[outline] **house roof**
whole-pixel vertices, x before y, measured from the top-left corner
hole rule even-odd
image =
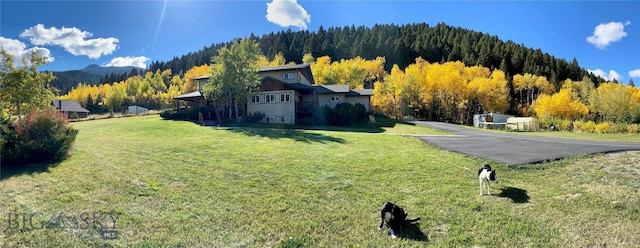
[[[344,95],[348,96],[372,96],[373,94],[373,90],[371,89],[359,89],[355,90],[351,90]]]
[[[297,64],[293,65],[287,65],[268,67],[263,67],[259,68],[258,72],[274,71],[283,70],[301,69],[310,68],[310,65],[308,64]]]
[[[188,93],[178,96],[174,97],[174,99],[186,99],[190,98],[201,97],[203,96],[201,92],[199,91],[195,91],[193,92]]]
[[[320,94],[330,94],[341,93],[345,93],[349,92],[349,86],[347,85],[319,85],[315,87],[317,87],[319,95]]]
[[[71,100],[62,100],[56,99],[52,101],[52,105],[57,109],[62,111],[73,112],[80,112],[89,113],[90,111],[81,107],[79,103],[75,101]]]
[[[279,71],[284,70],[295,70],[300,71],[300,72],[311,84],[315,84],[312,71],[311,72],[310,64],[296,64],[294,65],[288,65],[269,67],[265,67],[259,68],[258,73],[263,72]]]
[[[286,86],[289,88],[296,90],[313,90],[315,86],[311,86],[299,83],[288,83],[276,78],[269,76],[267,76],[263,78],[262,77],[261,82],[270,81],[276,82]]]
[[[209,78],[209,75],[204,75],[202,76],[201,76],[193,78],[194,80],[207,79]]]

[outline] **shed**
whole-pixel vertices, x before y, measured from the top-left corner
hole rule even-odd
[[[147,110],[149,109],[140,106],[134,105],[130,106],[128,106],[128,110],[127,108],[129,114],[139,115],[144,114],[149,111]]]
[[[494,129],[502,129],[506,128],[507,118],[515,117],[512,115],[500,114],[494,113],[487,113],[485,114],[478,114],[474,115],[473,121],[474,127]]]
[[[539,129],[539,122],[536,118],[532,117],[512,117],[507,119],[507,129],[509,130],[520,131],[538,131]]]

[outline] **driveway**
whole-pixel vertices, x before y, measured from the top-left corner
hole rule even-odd
[[[536,163],[560,159],[571,156],[582,154],[602,153],[635,150],[640,150],[640,143],[607,142],[530,136],[505,133],[490,132],[467,128],[447,123],[416,121],[412,123],[453,133],[455,135],[425,136],[416,136],[417,138],[446,150],[465,154],[509,164],[519,164]]]

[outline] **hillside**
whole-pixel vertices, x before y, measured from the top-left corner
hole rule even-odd
[[[59,90],[59,94],[63,95],[78,85],[78,83],[82,83],[90,85],[94,85],[109,82],[115,82],[123,80],[130,76],[142,73],[143,69],[130,66],[122,67],[104,67],[94,64],[92,64],[80,70],[60,71],[54,71],[52,72],[56,78],[50,83],[51,85]]]
[[[96,64],[91,64],[80,70],[82,71],[98,75],[107,75],[112,74],[112,73],[117,75],[118,74],[128,73],[132,71],[132,69],[140,69],[132,66],[116,67],[108,66],[110,67],[103,67]]]
[[[304,53],[310,53],[315,57],[329,55],[333,60],[348,59],[358,56],[367,59],[374,59],[378,56],[384,56],[386,60],[385,68],[388,72],[394,63],[403,68],[414,62],[416,58],[421,57],[429,62],[461,61],[466,65],[480,65],[493,69],[500,69],[510,75],[529,73],[547,77],[557,88],[564,79],[580,80],[587,75],[597,86],[605,80],[593,75],[579,65],[575,58],[570,62],[564,59],[555,57],[538,49],[530,48],[512,41],[504,41],[495,36],[459,27],[450,26],[443,23],[432,26],[424,23],[403,25],[383,24],[370,27],[358,26],[319,28],[316,32],[287,30],[258,36],[252,34],[249,38],[258,41],[263,54],[272,59],[277,52],[282,52],[286,60],[301,63]],[[210,63],[210,58],[215,55],[217,50],[230,43],[219,43],[165,62],[153,61],[149,67],[150,71],[170,69],[174,72],[183,72],[194,66]]]

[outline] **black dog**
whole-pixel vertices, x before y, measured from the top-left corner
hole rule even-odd
[[[404,209],[390,202],[386,202],[382,207],[381,214],[381,223],[378,230],[382,229],[383,225],[387,225],[391,237],[395,239],[396,237],[395,233],[401,230],[402,226],[406,223],[412,223],[420,220],[420,218],[412,219],[407,219],[408,213],[404,211]]]

